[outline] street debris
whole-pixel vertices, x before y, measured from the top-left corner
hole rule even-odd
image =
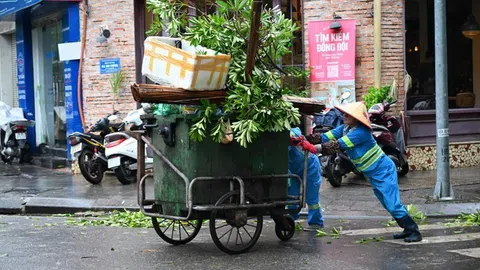
[[[453,222],[451,222],[445,223],[445,226],[449,227],[458,226],[467,227],[480,226],[480,210],[476,210],[478,211],[475,213],[463,213],[456,218],[452,220],[449,220]]]
[[[384,237],[372,237],[368,238],[363,238],[354,242],[357,244],[367,244],[371,242],[379,242],[384,241]]]
[[[317,230],[315,237],[322,237],[329,236],[333,238],[331,239],[340,239],[341,231],[342,231],[342,227],[339,228],[333,227],[330,234],[326,232],[322,229]]]
[[[125,211],[116,211],[110,212],[108,216],[102,216],[104,217],[85,219],[87,218],[80,219],[71,217],[66,219],[65,224],[69,225],[84,226],[102,226],[119,227],[142,228],[153,228],[152,222],[150,217],[146,217],[143,213],[130,211],[125,209]]]
[[[295,222],[295,230],[298,231],[303,231],[303,226],[301,222]]]

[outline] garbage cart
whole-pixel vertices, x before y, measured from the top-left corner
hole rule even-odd
[[[220,250],[230,254],[239,254],[247,251],[253,247],[259,238],[262,230],[264,216],[270,216],[275,222],[275,232],[279,239],[285,241],[290,239],[295,234],[295,223],[289,214],[297,214],[304,203],[304,181],[296,175],[288,174],[288,154],[289,136],[288,132],[272,133],[264,133],[245,149],[236,142],[225,144],[216,143],[207,137],[201,142],[193,142],[188,135],[194,119],[191,115],[176,114],[168,116],[146,116],[146,131],[138,132],[138,202],[143,213],[151,217],[155,231],[165,241],[174,245],[186,244],[195,238],[204,223],[208,222],[210,233],[213,241]],[[153,173],[145,174],[144,154],[145,144],[154,151],[154,162]],[[300,196],[288,196],[288,181],[299,181]],[[154,198],[146,198],[146,180],[154,181]]]

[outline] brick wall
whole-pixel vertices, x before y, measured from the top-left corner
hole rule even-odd
[[[86,124],[90,124],[107,114],[113,111],[111,89],[109,81],[111,74],[101,75],[100,72],[99,62],[101,58],[120,58],[121,63],[125,78],[122,86],[120,90],[120,95],[114,108],[121,112],[123,117],[128,112],[136,108],[136,104],[131,95],[129,85],[135,81],[135,50],[134,27],[134,0],[103,0],[101,1],[90,1],[90,13],[87,23],[87,31],[82,83],[83,85],[84,113]],[[108,26],[111,32],[111,36],[106,43],[101,44],[97,42],[97,38],[100,32],[100,27]]]
[[[356,19],[356,55],[357,59],[356,74],[356,94],[357,100],[362,100],[361,96],[366,93],[367,88],[374,85],[374,29],[372,13],[373,13],[373,0],[305,0],[304,3],[305,20],[304,18],[305,42],[304,46],[305,52],[305,63],[307,67],[309,66],[308,43],[308,21],[331,19],[334,12],[344,19]],[[403,17],[403,0],[382,0],[382,85],[390,85],[395,75],[400,72],[400,81],[403,82],[404,58]],[[399,88],[399,102],[397,108],[403,108],[403,99],[404,95],[403,84],[401,83]],[[317,86],[314,82],[311,87],[314,91]]]

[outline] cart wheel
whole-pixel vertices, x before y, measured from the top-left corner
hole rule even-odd
[[[165,241],[173,245],[179,245],[186,244],[194,239],[199,232],[201,228],[202,224],[202,220],[183,221],[168,219],[158,218],[152,217],[152,223],[155,230],[158,235]]]
[[[282,224],[276,223],[275,226],[275,232],[278,238],[282,241],[286,241],[290,240],[293,236],[295,232],[295,222],[291,216],[286,215],[284,218],[288,224],[289,228],[283,228]]]
[[[210,233],[213,241],[218,248],[224,252],[232,255],[244,253],[253,247],[259,238],[262,230],[263,222],[263,215],[261,214],[252,213],[252,210],[216,210],[212,211],[210,219]],[[216,204],[216,206],[240,205],[240,200],[239,191],[231,191],[220,198]],[[246,194],[246,204],[253,204],[255,201],[252,196]]]

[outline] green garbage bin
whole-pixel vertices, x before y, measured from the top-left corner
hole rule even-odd
[[[189,137],[189,131],[193,121],[193,116],[179,114],[168,116],[154,116],[159,126],[151,130],[149,134],[155,147],[159,150],[182,172],[191,180],[197,177],[205,177],[238,176],[245,180],[245,190],[256,199],[257,203],[275,201],[286,201],[288,185],[286,179],[255,179],[253,176],[283,174],[288,173],[288,150],[289,136],[288,132],[274,133],[264,133],[245,149],[235,142],[228,144],[221,144],[214,142],[211,138],[207,138],[202,142],[193,142]],[[154,155],[154,184],[155,204],[161,205],[163,214],[174,216],[186,216],[186,187],[184,181],[159,157]],[[197,182],[193,188],[193,205],[214,205],[220,197],[230,191],[230,180],[209,180]],[[175,140],[173,146],[166,143],[160,132],[164,127],[171,127]]]

